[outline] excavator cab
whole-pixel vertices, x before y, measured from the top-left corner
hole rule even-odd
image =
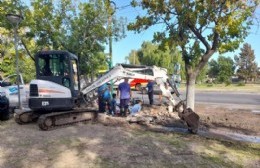
[[[44,109],[46,111],[55,110],[59,110],[72,109],[79,96],[80,92],[79,78],[78,69],[78,60],[77,56],[69,52],[65,51],[55,51],[41,51],[35,55],[36,75],[36,80],[31,81],[30,86],[30,90],[29,107],[34,110],[40,110]]]
[[[66,51],[42,51],[44,52],[40,52],[35,56],[36,70],[36,78],[39,79],[44,80],[51,81],[60,85],[62,85],[70,89],[72,92],[73,97],[77,95],[79,91],[79,86],[78,65],[78,60],[77,56],[73,54]]]

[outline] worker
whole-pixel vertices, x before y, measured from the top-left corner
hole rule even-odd
[[[45,62],[45,64],[43,68],[41,70],[43,76],[52,76],[53,74],[51,70],[48,62]]]
[[[99,108],[99,112],[106,112],[106,105],[108,108],[108,114],[112,114],[111,105],[111,98],[110,89],[109,87],[106,83],[102,85],[98,88],[98,98]]]
[[[142,101],[141,100],[137,100],[137,102],[131,109],[131,115],[133,116],[137,114],[137,113],[141,111],[142,105]]]
[[[116,93],[112,94],[112,98],[111,105],[112,115],[114,115],[112,116],[117,115],[116,106],[117,106],[116,101],[116,94],[114,94]]]
[[[149,103],[152,107],[153,103],[154,89],[154,87],[155,81],[152,80],[148,82],[147,86],[148,92]]]
[[[125,116],[127,115],[130,99],[132,96],[131,87],[130,89],[130,84],[128,83],[129,79],[128,78],[124,78],[124,82],[120,83],[118,87],[117,94],[118,97],[120,97],[120,112],[121,116]]]

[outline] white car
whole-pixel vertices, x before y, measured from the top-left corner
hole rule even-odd
[[[1,95],[5,95],[8,98],[9,102],[9,107],[10,109],[14,109],[18,107],[19,106],[18,99],[18,86],[7,81],[11,80],[9,79],[18,76],[15,74],[9,76],[2,81],[0,81],[0,93]],[[21,84],[19,85],[20,91],[20,99],[22,107],[28,108],[29,89],[29,85],[25,85],[23,81],[22,75],[20,73],[20,82]]]

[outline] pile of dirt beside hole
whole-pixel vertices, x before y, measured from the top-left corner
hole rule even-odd
[[[211,105],[198,104],[195,108],[195,112],[200,116],[199,130],[206,131],[210,129],[219,129],[247,135],[260,136],[260,131],[259,114],[255,114],[251,112],[247,109],[243,109],[239,108],[234,109],[221,106]],[[136,116],[120,117],[109,116],[104,114],[100,114],[98,121],[103,124],[109,126],[114,126],[133,127],[133,125],[145,126],[145,128],[154,128],[151,126],[162,126],[180,128],[188,128],[185,122],[179,118],[177,112],[169,112],[167,108],[169,106],[162,105],[160,106],[143,106],[141,111]]]

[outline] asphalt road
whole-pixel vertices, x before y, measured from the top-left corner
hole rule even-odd
[[[248,93],[228,92],[204,92],[198,91],[200,92],[196,92],[195,98],[195,102],[200,103],[209,103],[224,104],[228,104],[247,105],[260,105],[260,95],[259,93],[253,94],[255,93]],[[143,99],[144,103],[148,103],[149,102],[147,94],[143,94],[143,95],[139,92],[134,92],[134,96],[139,98],[142,99]],[[186,96],[184,92],[181,92],[181,98],[184,99],[185,99]],[[155,98],[155,103],[159,103],[158,100],[158,95],[155,95],[154,100]]]
[[[260,105],[260,95],[259,93],[253,94],[255,93],[240,93],[236,92],[232,93],[228,92],[197,92],[196,95],[195,102],[202,102],[228,104],[234,104],[243,105],[241,104],[250,105]]]

